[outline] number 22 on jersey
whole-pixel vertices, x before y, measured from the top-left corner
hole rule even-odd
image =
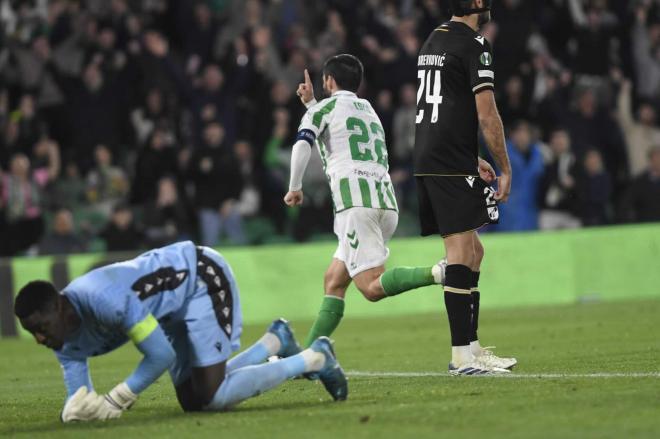
[[[372,122],[368,128],[366,123],[362,119],[355,117],[349,117],[346,121],[346,127],[348,131],[352,133],[349,140],[351,156],[354,161],[374,161],[387,168],[388,166],[388,156],[384,138],[385,134],[383,129],[380,124],[376,122]],[[370,133],[374,135],[373,144],[376,156],[375,161],[370,145],[372,141]]]

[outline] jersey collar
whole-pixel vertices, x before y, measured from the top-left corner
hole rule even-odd
[[[331,95],[334,97],[335,96],[356,96],[356,94],[347,90],[340,90],[335,92]]]
[[[466,32],[472,34],[478,34],[478,32],[475,32],[471,27],[466,24],[462,22],[456,21],[451,21],[450,19],[450,21],[444,24],[445,25],[454,30]]]

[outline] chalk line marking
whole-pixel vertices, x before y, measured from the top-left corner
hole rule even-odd
[[[481,378],[527,379],[565,379],[584,378],[597,379],[620,378],[660,378],[660,372],[635,372],[627,373],[607,372],[585,373],[518,373],[512,372],[511,374],[482,376],[474,376]],[[409,378],[432,377],[451,377],[447,372],[393,372],[371,371],[347,371],[348,377],[387,378]]]

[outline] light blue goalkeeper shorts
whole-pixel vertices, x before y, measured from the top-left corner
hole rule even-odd
[[[195,293],[187,299],[180,311],[169,319],[160,322],[176,353],[176,360],[169,370],[172,381],[175,387],[186,381],[190,376],[193,368],[206,367],[227,361],[232,354],[240,348],[240,337],[242,330],[242,316],[239,297],[239,290],[230,266],[218,252],[206,247],[198,247],[196,289]]]

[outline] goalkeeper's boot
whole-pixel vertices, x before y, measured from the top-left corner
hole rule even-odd
[[[444,258],[432,267],[432,273],[434,280],[435,284],[444,285],[445,283],[445,275],[447,264],[447,260],[448,259]]]
[[[469,376],[478,375],[502,375],[511,373],[506,369],[493,366],[485,363],[476,358],[475,359],[460,365],[454,365],[453,363],[449,363],[449,374],[454,376],[463,375]]]
[[[327,337],[323,336],[316,339],[309,348],[316,352],[323,353],[325,357],[325,365],[318,373],[319,379],[335,401],[342,401],[347,399],[348,391],[348,386],[347,379],[344,372],[340,366],[337,360],[333,349],[331,340]]]
[[[483,347],[480,354],[476,356],[477,360],[487,365],[503,369],[511,370],[517,363],[516,358],[499,357],[495,355],[492,351],[496,347]]]
[[[268,329],[268,332],[275,335],[279,339],[281,346],[279,351],[274,355],[281,358],[286,358],[297,354],[301,352],[301,349],[295,338],[292,330],[287,320],[281,318],[272,322],[272,323]]]

